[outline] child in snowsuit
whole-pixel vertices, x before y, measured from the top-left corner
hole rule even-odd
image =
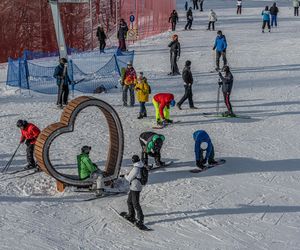
[[[125,174],[125,178],[130,184],[130,191],[128,195],[127,203],[128,207],[128,213],[123,217],[125,218],[131,222],[141,229],[144,227],[144,217],[143,212],[140,205],[140,194],[142,190],[143,187],[139,179],[141,179],[141,169],[143,166],[138,155],[133,155],[132,157],[133,167],[130,172],[126,175]],[[137,219],[136,221],[135,214],[137,214]]]
[[[193,18],[192,7],[190,7],[186,14],[187,20],[187,22],[185,26],[185,30],[189,29],[190,31],[192,26],[193,20]]]
[[[149,94],[151,93],[151,89],[147,81],[147,78],[143,76],[143,72],[140,72],[140,74],[135,84],[135,89],[137,92],[137,98],[140,104],[140,112],[138,118],[139,119],[143,119],[141,118],[147,117],[146,106],[145,108],[145,103],[149,101]]]
[[[233,76],[231,72],[230,73],[230,69],[227,65],[226,67],[224,67],[225,76],[222,75],[220,71],[219,74],[219,76],[221,80],[222,81],[218,83],[221,85],[222,85],[222,90],[225,104],[228,110],[224,114],[223,112],[223,116],[230,116],[234,117],[235,115],[232,110],[232,106],[230,100],[230,96],[233,84]]]
[[[165,138],[163,135],[154,133],[155,132],[144,132],[140,135],[139,139],[142,149],[141,157],[144,164],[144,165],[148,166],[148,156],[154,157],[156,166],[162,166],[166,163],[161,161],[161,154],[160,152]]]
[[[209,20],[207,31],[208,29],[209,31],[212,24],[212,29],[214,32],[215,28],[215,23],[217,20],[217,16],[215,12],[211,9],[208,16]]]
[[[104,31],[103,27],[99,26],[98,26],[96,35],[98,38],[99,43],[100,53],[104,53],[104,50],[106,46],[106,41],[107,37]]]
[[[16,124],[17,127],[21,129],[21,136],[20,141],[21,145],[24,141],[27,147],[26,149],[27,165],[24,169],[31,169],[38,168],[34,159],[33,152],[34,154],[34,149],[36,141],[40,133],[40,129],[35,125],[31,123],[29,123],[25,120],[18,120]]]
[[[170,54],[171,72],[170,71],[169,75],[180,75],[179,68],[178,70],[177,60],[179,60],[181,51],[181,47],[179,42],[178,40],[178,36],[179,35],[175,34],[172,36],[172,40],[168,45],[169,48],[170,46]]]
[[[177,14],[176,10],[173,10],[169,18],[169,24],[171,21],[172,27],[172,31],[175,31],[177,22],[178,22],[178,12]]]
[[[208,164],[215,164],[216,162],[214,159],[214,148],[210,138],[206,131],[202,130],[199,130],[193,133],[193,137],[195,142],[195,147],[194,151],[195,151],[196,164],[198,168],[202,169],[206,166],[203,165],[207,163],[208,160]],[[204,158],[204,154],[205,152],[205,156]]]
[[[156,115],[156,121],[158,125],[163,125],[164,127],[167,123],[171,123],[174,121],[170,120],[170,106],[172,107],[176,106],[175,105],[174,95],[170,93],[159,93],[155,95],[154,96],[152,100],[155,109]]]
[[[220,69],[220,58],[222,55],[223,61],[223,66],[224,68],[227,64],[226,53],[227,46],[227,42],[225,36],[223,35],[221,30],[220,29],[217,33],[217,37],[216,37],[214,45],[213,50],[216,50],[216,71],[219,71]]]
[[[240,14],[241,16],[242,10],[242,0],[237,0],[237,13],[236,11],[237,15]]]
[[[133,67],[131,62],[128,62],[127,65],[127,69],[126,69],[122,78],[123,94],[123,106],[127,106],[127,94],[129,89],[130,95],[130,106],[132,106],[133,107],[135,102],[134,89],[134,85],[136,81],[136,72],[134,68]]]
[[[271,31],[270,22],[270,12],[268,6],[267,7],[266,5],[265,10],[263,10],[261,14],[263,19],[262,29],[262,33],[264,33],[265,26],[267,25],[269,32]]]

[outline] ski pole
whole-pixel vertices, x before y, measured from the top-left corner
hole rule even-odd
[[[18,146],[19,147],[17,147],[12,156],[5,166],[2,170],[1,173],[5,173],[9,168],[18,150],[21,144],[20,142]]]
[[[220,91],[221,86],[220,84],[218,88],[217,99],[217,103],[216,110],[218,116],[219,114],[219,105]],[[220,79],[219,80],[220,82]]]

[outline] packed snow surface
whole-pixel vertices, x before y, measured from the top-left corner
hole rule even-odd
[[[192,60],[194,101],[199,110],[189,110],[187,102],[182,106],[183,110],[171,109],[171,118],[181,122],[157,131],[166,137],[162,153],[163,159],[175,161],[172,166],[151,172],[149,182],[142,192],[141,203],[145,216],[145,223],[155,231],[143,233],[125,223],[112,212],[110,207],[126,212],[126,196],[112,197],[84,202],[92,194],[76,193],[69,188],[63,193],[58,193],[55,188],[55,181],[43,173],[24,178],[0,174],[0,249],[192,249],[300,249],[300,134],[299,130],[300,112],[300,66],[299,62],[300,26],[299,17],[294,17],[291,2],[279,1],[279,27],[272,29],[270,33],[261,33],[261,10],[271,1],[245,1],[241,17],[235,14],[235,1],[211,1],[204,1],[205,12],[194,11],[193,31],[184,31],[185,20],[184,1],[178,1],[180,20],[177,30],[182,49],[179,65],[181,71],[186,60]],[[55,97],[24,91],[19,92],[0,83],[0,135],[1,139],[0,162],[1,168],[5,165],[18,145],[20,133],[15,124],[18,119],[26,119],[42,128],[59,120],[61,112],[55,108]],[[60,172],[76,173],[76,156],[84,144],[92,146],[91,157],[100,167],[104,167],[109,139],[105,118],[97,109],[88,108],[78,116],[74,133],[62,135],[51,145],[50,156]],[[181,77],[169,77],[169,52],[167,46],[173,33],[168,32],[134,44],[129,48],[136,50],[134,66],[138,72],[142,70],[152,86],[152,94],[163,92],[175,93],[177,102],[183,94],[183,83]],[[227,119],[202,116],[202,112],[215,112],[216,106],[218,74],[210,73],[214,68],[214,56],[212,48],[217,31],[206,31],[209,8],[214,8],[218,16],[216,30],[221,29],[226,36],[228,44],[227,57],[235,79],[232,97],[233,109],[237,114],[250,116],[252,119]],[[122,107],[120,89],[109,93],[95,96],[110,103],[117,111],[122,121],[125,137],[125,146],[122,172],[129,171],[131,156],[141,151],[138,139],[140,133],[151,130],[155,121],[152,103],[147,104],[148,119],[136,120],[139,110],[138,104],[133,108]],[[225,158],[227,163],[198,174],[188,172],[195,167],[193,132],[199,129],[207,130],[213,141],[217,158]],[[17,170],[26,165],[24,145],[16,155],[10,170]],[[5,80],[5,68],[1,69],[1,81]],[[222,101],[221,110],[225,109]]]

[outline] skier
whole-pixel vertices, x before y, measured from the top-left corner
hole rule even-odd
[[[127,106],[127,95],[129,89],[130,95],[130,106],[133,107],[135,102],[134,90],[134,86],[136,79],[136,72],[132,65],[132,63],[131,61],[127,63],[127,68],[124,73],[122,80],[123,92],[123,106]]]
[[[63,108],[63,105],[67,105],[68,101],[69,89],[69,84],[72,84],[68,74],[67,63],[67,59],[65,58],[60,58],[59,63],[60,63],[55,69],[54,76],[57,80],[58,92],[57,102],[57,106],[60,108]]]
[[[299,16],[299,0],[293,0],[294,14],[294,16]]]
[[[210,165],[218,163],[216,162],[214,158],[214,148],[210,138],[206,131],[202,130],[199,130],[193,133],[193,137],[195,142],[195,149],[194,147],[196,162],[196,166],[202,170],[206,167],[203,165],[207,163]],[[205,152],[205,156],[204,158],[204,154]]]
[[[128,28],[127,24],[123,18],[121,20],[120,18],[119,28],[117,33],[117,37],[119,41],[119,45],[118,49],[122,51],[126,51],[127,50],[126,45],[126,40],[128,29]]]
[[[145,103],[149,101],[149,94],[151,93],[151,89],[149,85],[146,77],[144,77],[143,72],[140,72],[137,80],[135,85],[135,89],[137,92],[137,98],[140,104],[140,112],[138,118],[139,119],[143,119],[141,118],[147,117],[146,106],[145,108]]]
[[[152,132],[144,132],[140,135],[139,139],[142,149],[142,151],[141,156],[143,164],[149,168],[151,168],[148,164],[148,156],[154,157],[155,162],[156,166],[160,167],[166,165],[164,164],[166,163],[161,161],[161,151],[160,153],[165,138],[163,135]]]
[[[156,115],[156,119],[157,125],[161,125],[164,126],[170,123],[174,123],[172,122],[174,121],[170,120],[170,106],[172,107],[176,106],[175,105],[174,95],[170,93],[159,93],[155,95],[154,96],[152,101],[155,109]]]
[[[185,26],[185,30],[187,30],[187,27],[190,31],[191,29],[193,21],[193,18],[192,7],[190,7],[186,14],[187,20],[187,22]]]
[[[193,97],[192,91],[193,77],[191,71],[191,61],[187,60],[185,63],[185,66],[182,72],[182,77],[184,82],[185,94],[177,104],[178,109],[182,110],[181,109],[181,106],[184,102],[187,98],[188,99],[190,108],[192,109],[196,109],[196,107],[194,105],[192,97]]]
[[[169,18],[169,24],[171,21],[172,27],[172,31],[175,31],[177,22],[178,22],[178,12],[177,14],[176,10],[173,10]]]
[[[242,12],[242,0],[237,0],[237,13],[236,11],[237,15],[240,14],[241,16]]]
[[[133,155],[132,157],[133,167],[130,172],[126,175],[125,174],[125,178],[130,184],[130,191],[128,195],[127,203],[128,207],[128,213],[123,217],[126,219],[135,224],[139,229],[143,229],[145,227],[144,224],[144,217],[143,212],[140,205],[140,194],[143,188],[141,181],[142,176],[141,171],[142,167],[143,169],[143,164],[142,164],[138,155]],[[136,221],[135,214],[137,214],[137,219]]]
[[[200,11],[203,12],[203,4],[204,0],[199,0],[200,7]]]
[[[196,8],[198,11],[199,7],[198,4],[198,0],[192,0],[193,2],[193,7],[194,11]]]
[[[217,37],[216,37],[214,45],[213,50],[216,50],[216,71],[219,71],[220,69],[219,65],[220,63],[220,58],[222,55],[223,61],[223,69],[227,64],[226,54],[227,44],[226,39],[224,35],[223,35],[221,30],[220,29],[217,33]]]
[[[98,26],[96,35],[98,38],[99,43],[100,53],[104,53],[104,50],[106,46],[106,41],[107,37],[104,31],[103,27],[99,26]]]
[[[25,120],[18,120],[16,124],[17,127],[21,129],[21,136],[20,141],[21,145],[24,141],[27,147],[26,149],[27,165],[24,169],[32,169],[37,168],[38,170],[38,167],[34,159],[33,152],[34,154],[34,149],[36,141],[40,133],[40,129],[35,125],[31,123],[29,123]]]
[[[226,117],[235,117],[235,115],[232,110],[232,106],[230,100],[230,96],[233,84],[233,76],[228,65],[224,67],[225,76],[223,76],[221,72],[219,72],[219,76],[221,80],[218,84],[222,85],[222,90],[225,104],[228,110],[229,111],[224,112],[222,115]]]
[[[211,9],[208,16],[209,21],[207,31],[208,29],[209,31],[212,24],[212,29],[214,32],[215,28],[215,23],[217,20],[217,16],[215,12]]]
[[[185,11],[189,10],[188,9],[188,1],[186,1],[185,4]]]
[[[177,61],[179,60],[181,52],[181,49],[180,44],[178,40],[178,36],[179,35],[175,34],[172,36],[172,40],[168,45],[169,48],[170,46],[170,54],[171,72],[170,71],[169,75],[180,75],[179,69],[178,68]]]
[[[276,2],[274,2],[272,7],[270,8],[271,20],[271,26],[272,28],[274,23],[276,28],[277,26],[277,15],[279,11],[278,7],[276,6]]]
[[[271,31],[270,22],[270,12],[268,6],[266,6],[264,10],[263,10],[261,14],[263,19],[262,32],[263,34],[264,32],[265,26],[267,25],[269,32]]]

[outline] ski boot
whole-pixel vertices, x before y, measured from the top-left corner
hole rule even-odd
[[[144,229],[145,227],[144,223],[142,222],[144,221],[135,221],[134,223],[136,227],[138,227],[140,229]]]
[[[142,119],[144,117],[142,113],[139,113],[139,117],[138,115],[137,119]]]
[[[165,120],[167,124],[172,124],[173,122],[173,120],[167,119],[165,119]]]
[[[181,106],[177,103],[176,105],[179,110],[182,110]]]
[[[136,219],[130,215],[126,213],[126,214],[122,216],[127,220],[132,223],[136,223]]]

